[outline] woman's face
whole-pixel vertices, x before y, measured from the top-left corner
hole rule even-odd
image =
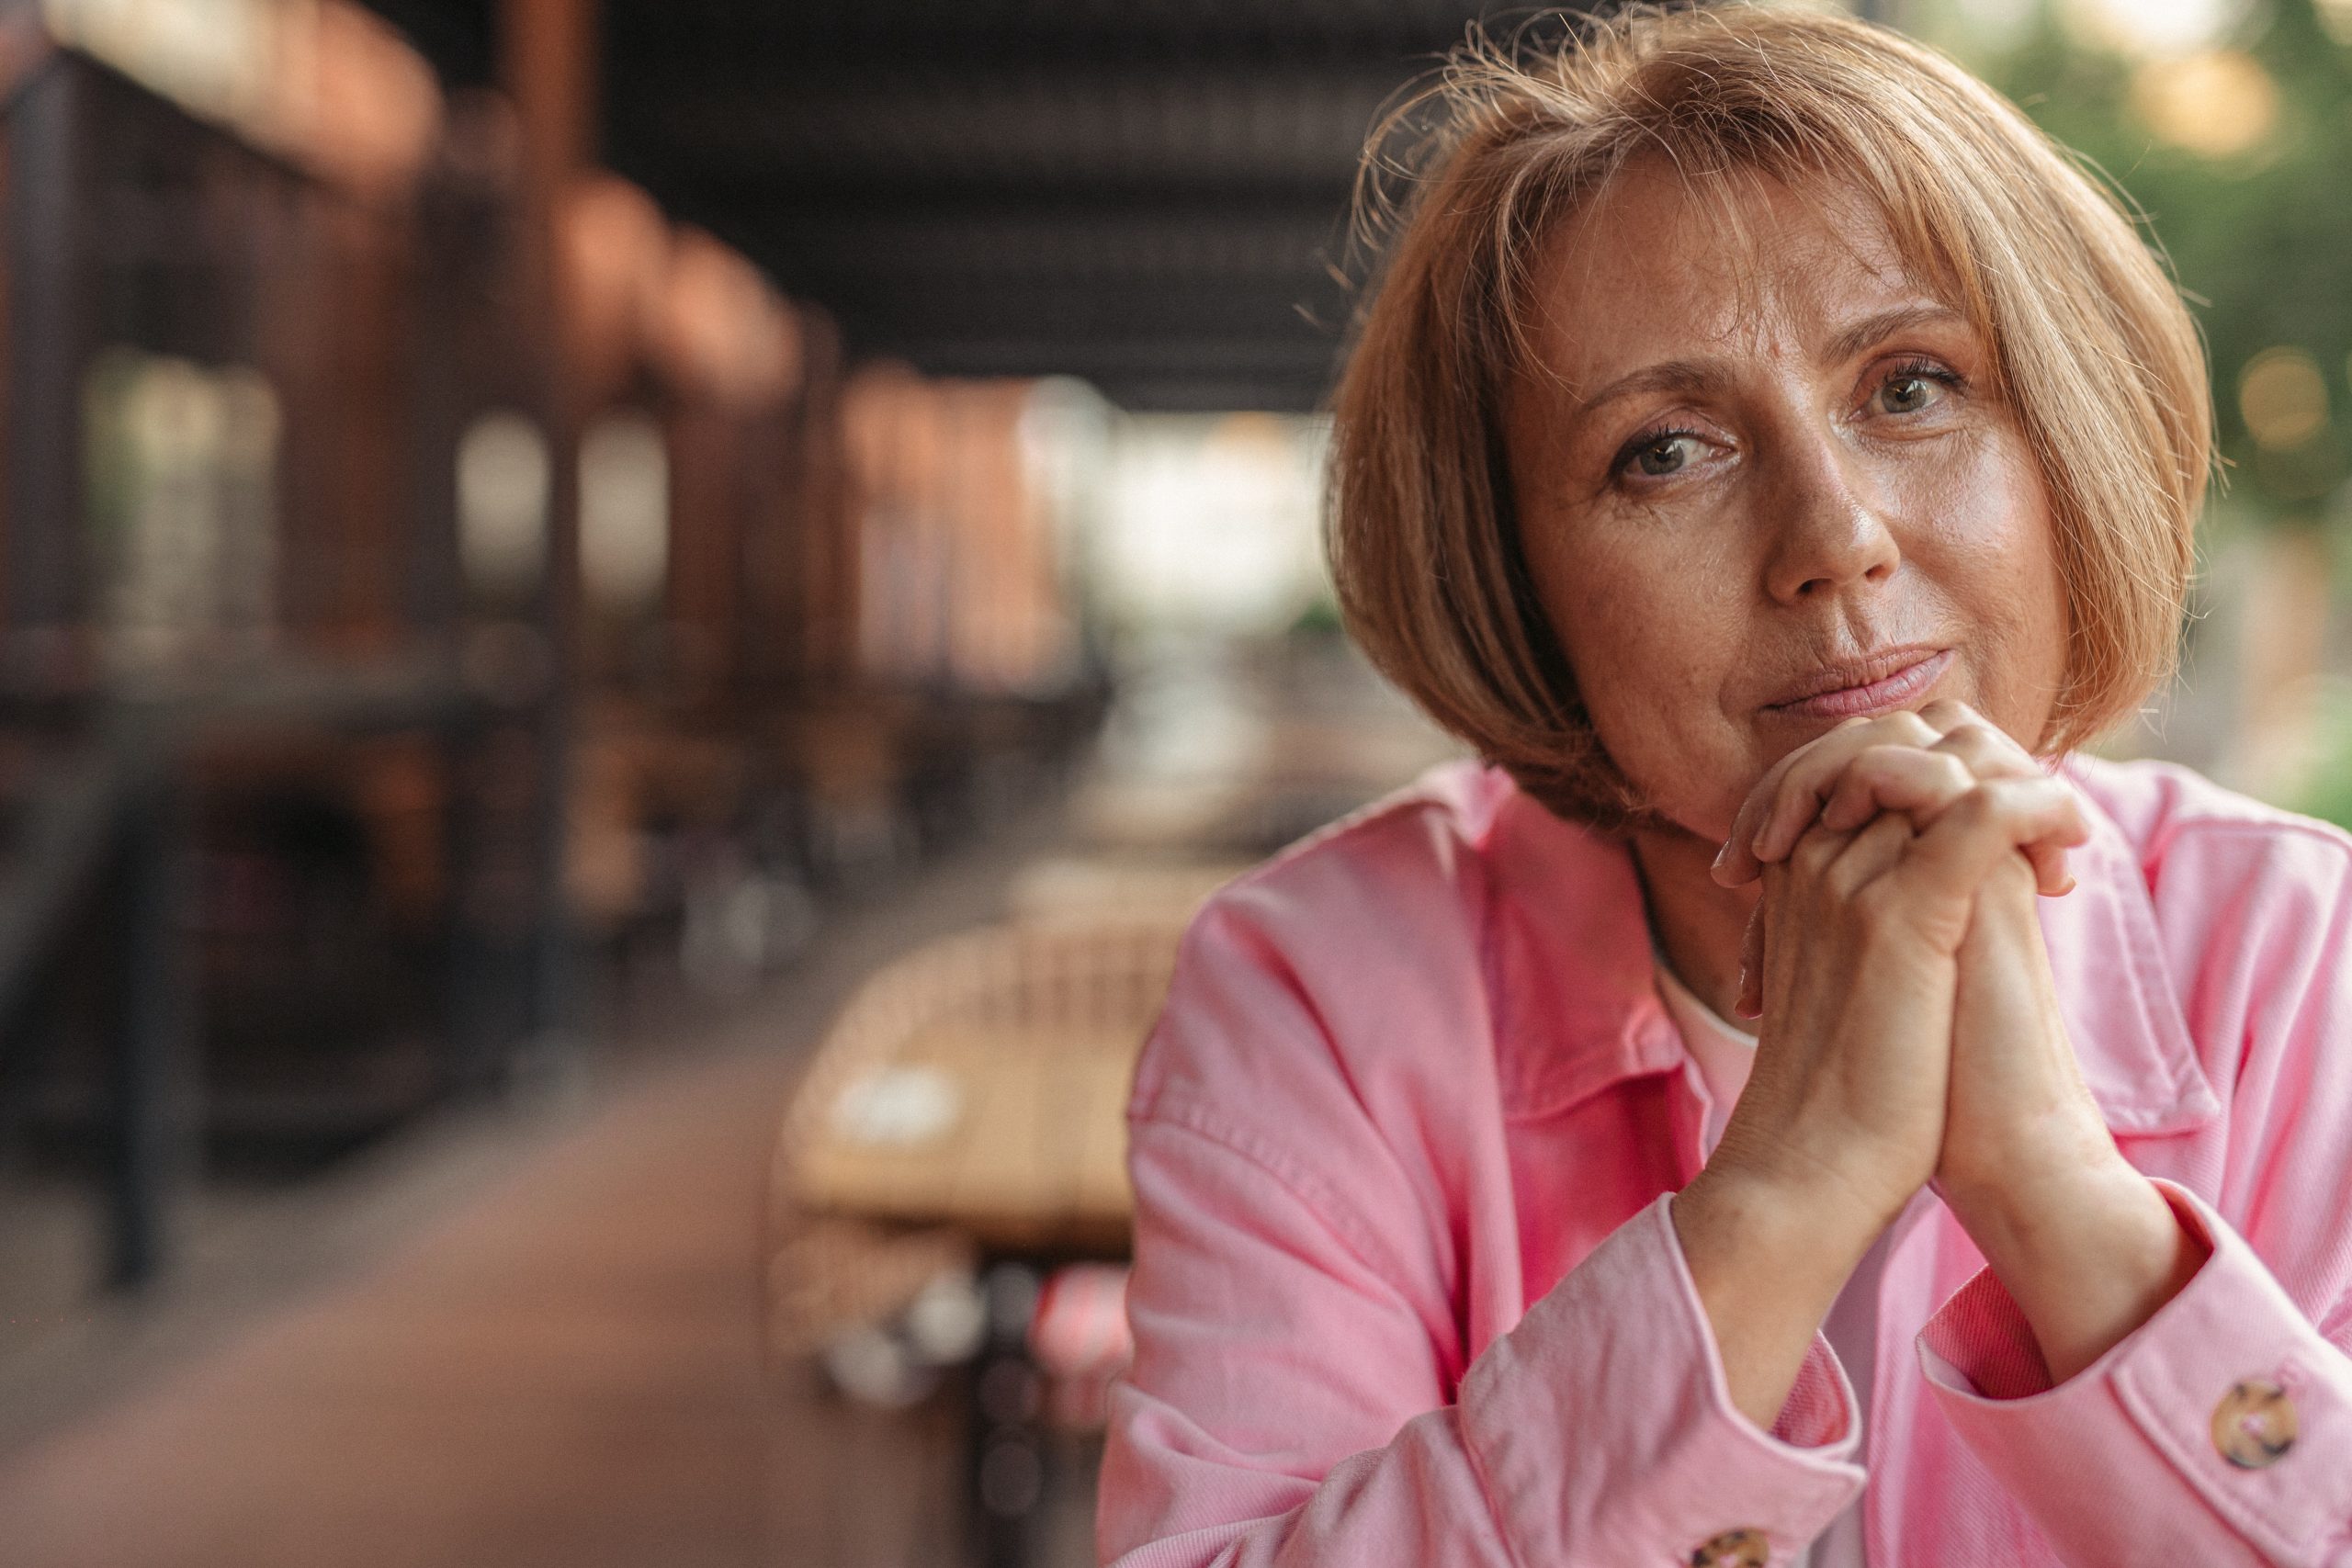
[[[1840,189],[1758,183],[1740,198],[1746,242],[1728,236],[1663,163],[1639,160],[1552,239],[1538,263],[1532,370],[1513,384],[1504,420],[1517,513],[1531,573],[1606,751],[1653,807],[1694,833],[1720,840],[1754,780],[1783,754],[1848,717],[1958,697],[2030,746],[2041,736],[2063,675],[2068,616],[2042,478],[2010,410],[1991,398],[1989,345],[1905,266],[1878,215]]]

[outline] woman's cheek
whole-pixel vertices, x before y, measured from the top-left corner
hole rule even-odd
[[[1994,433],[1957,446],[1958,462],[1950,465],[1917,514],[1931,520],[1916,551],[1948,615],[1969,629],[1976,652],[1977,705],[2029,745],[2035,742],[2063,679],[2070,617],[2059,569],[2047,495],[2037,467],[2015,433]]]
[[[1704,672],[1718,666],[1721,634],[1696,583],[1667,559],[1645,555],[1589,560],[1575,579],[1581,590],[1571,603],[1555,608],[1555,622],[1565,633],[1561,640],[1589,708],[1662,712],[1690,702],[1705,686]]]
[[[1660,561],[1637,572],[1589,579],[1598,589],[1571,611],[1576,634],[1563,641],[1601,746],[1637,790],[1670,817],[1686,820],[1711,815],[1719,796],[1737,795],[1749,764],[1745,738],[1727,733],[1719,709],[1726,663],[1736,658],[1742,629],[1731,617],[1708,612],[1711,596],[1699,592],[1687,573]]]

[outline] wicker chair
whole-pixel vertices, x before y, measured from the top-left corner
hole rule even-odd
[[[1236,867],[1052,862],[1014,886],[1015,919],[933,942],[884,966],[862,984],[842,1010],[787,1106],[773,1164],[770,1202],[770,1347],[783,1356],[820,1348],[845,1328],[890,1317],[943,1273],[974,1270],[986,1257],[1120,1258],[1125,1254],[1132,1207],[1125,1170],[1125,1106],[1136,1053],[1159,1010],[1182,931],[1204,898]]]

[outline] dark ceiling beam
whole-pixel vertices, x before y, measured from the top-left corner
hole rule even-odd
[[[763,64],[793,51],[859,67],[887,66],[914,56],[978,65],[1045,60],[1283,60],[1306,64],[1336,58],[1387,60],[1442,50],[1462,39],[1470,17],[1481,8],[1450,0],[616,0],[608,6],[608,28],[616,43],[632,39],[688,59],[716,57],[721,65],[763,56]],[[1544,16],[1541,6],[1490,6],[1498,32]]]
[[[1075,349],[1061,341],[1022,342],[1010,340],[929,344],[921,367],[936,376],[982,378],[1067,375],[1082,378],[1118,401],[1130,402],[1133,389],[1150,386],[1159,394],[1149,406],[1266,407],[1298,412],[1319,406],[1338,362],[1330,354],[1305,354],[1250,339],[1204,339],[1184,344],[1151,339],[1127,342],[1094,342]],[[1237,390],[1250,386],[1265,389],[1261,396],[1237,396]],[[1226,400],[1221,405],[1210,400],[1208,388]]]
[[[1427,76],[1482,10],[1502,32],[1537,9],[1484,0],[602,0],[605,46],[601,157],[650,189],[667,211],[735,243],[790,292],[832,313],[854,355],[891,355],[948,375],[1078,373],[1132,407],[1316,407],[1329,381],[1352,297],[1332,272],[1366,270],[1350,245],[1348,204],[1364,135],[1409,82]],[[491,0],[369,0],[418,41],[453,82],[473,80]]]
[[[861,276],[885,287],[932,286],[960,277],[980,286],[1046,276],[1063,282],[1271,284],[1290,288],[1300,278],[1326,280],[1329,267],[1350,260],[1342,224],[1326,213],[1305,211],[1276,215],[1204,212],[1195,221],[1140,206],[1095,217],[1072,212],[934,215],[919,210],[851,214],[800,208],[784,209],[760,220],[732,224],[729,238],[751,253],[789,256],[795,269],[816,275]]]
[[[1145,374],[1130,378],[1097,376],[1088,383],[1112,403],[1130,412],[1159,413],[1222,413],[1238,410],[1291,414],[1312,414],[1327,412],[1328,376],[1295,380],[1261,376],[1213,378],[1171,378]]]
[[[902,345],[1001,334],[1077,344],[1097,337],[1162,337],[1180,342],[1206,334],[1327,353],[1346,330],[1341,300],[1331,300],[1329,315],[1317,315],[1280,294],[1202,288],[1165,293],[1142,289],[1124,296],[1111,289],[1040,289],[1021,292],[957,290],[922,304],[893,299],[850,310],[866,337]]]
[[[612,115],[674,170],[715,176],[738,172],[789,190],[864,189],[952,180],[976,190],[1024,186],[1328,190],[1349,181],[1370,128],[1399,90],[1396,69],[1315,73],[1263,67],[1216,72],[1187,63],[1155,70],[1008,74],[937,72],[877,79],[798,73],[753,85],[646,84],[616,92]]]
[[[1054,373],[1039,365],[1042,356],[1071,353],[1073,367],[1090,365],[1130,370],[1142,366],[1189,376],[1263,371],[1328,370],[1337,355],[1337,345],[1238,333],[1171,336],[1149,333],[1131,335],[1100,334],[1075,349],[1062,336],[928,337],[927,345],[937,361],[964,374],[984,366],[992,373],[1031,375]]]

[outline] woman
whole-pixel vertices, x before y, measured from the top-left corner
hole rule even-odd
[[[1131,1100],[1136,1359],[1115,1397],[1098,1530],[1102,1557],[1131,1564],[2352,1563],[2352,840],[2166,767],[2072,757],[2166,674],[2210,456],[2204,364],[2177,295],[2119,209],[2007,105],[1939,56],[1860,22],[1727,8],[1625,15],[1532,64],[1476,53],[1449,73],[1419,183],[1337,400],[1332,546],[1351,628],[1385,671],[1480,755],[1317,835],[1220,894],[1192,930]]]

